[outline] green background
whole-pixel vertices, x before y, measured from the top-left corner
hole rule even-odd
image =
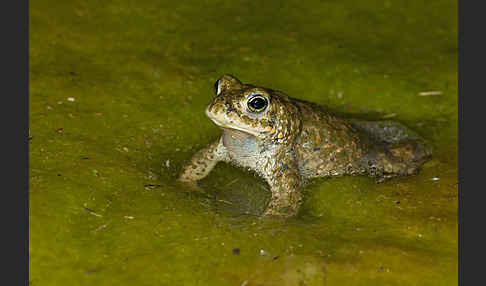
[[[58,1],[30,0],[30,132],[29,249],[30,285],[427,285],[457,285],[457,1],[351,1],[153,1]],[[205,107],[213,98],[213,84],[223,73],[232,73],[243,81],[283,91],[291,96],[325,105],[338,112],[375,119],[390,118],[400,121],[424,136],[434,147],[434,158],[425,164],[417,176],[394,179],[379,185],[367,177],[346,177],[312,180],[304,190],[305,201],[298,216],[290,219],[263,218],[259,216],[268,201],[268,187],[262,180],[243,170],[221,164],[200,184],[206,193],[193,193],[173,181],[183,163],[195,152],[218,137],[220,131],[204,114]],[[435,95],[421,96],[424,91],[438,91]]]

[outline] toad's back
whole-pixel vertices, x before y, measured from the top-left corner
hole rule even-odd
[[[342,118],[331,113],[322,107],[312,103],[298,100],[294,100],[294,104],[299,107],[302,125],[300,135],[297,139],[295,149],[299,167],[302,175],[307,178],[362,173],[387,178],[399,175],[413,174],[417,169],[431,154],[431,150],[418,135],[399,123],[390,121],[365,121]]]

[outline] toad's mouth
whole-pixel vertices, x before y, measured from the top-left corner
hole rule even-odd
[[[219,117],[214,115],[214,113],[210,111],[209,106],[206,110],[206,115],[217,125],[221,128],[221,129],[231,131],[229,130],[234,130],[245,133],[246,134],[258,137],[259,134],[256,132],[240,126],[238,126],[237,122],[225,115]]]

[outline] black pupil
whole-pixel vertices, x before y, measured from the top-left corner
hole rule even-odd
[[[266,106],[267,102],[266,99],[259,97],[252,99],[249,103],[252,108],[256,110],[258,110],[262,109]]]

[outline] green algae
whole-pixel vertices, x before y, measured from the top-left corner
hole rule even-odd
[[[457,279],[457,3],[452,1],[284,1],[265,1],[261,3],[246,1],[38,1],[30,2],[30,189],[29,258],[30,285],[340,285],[456,285]],[[294,97],[326,105],[338,112],[374,119],[387,117],[400,121],[424,136],[434,147],[434,159],[424,165],[418,176],[396,179],[380,184],[366,177],[347,177],[313,180],[305,188],[305,202],[298,217],[284,220],[258,217],[269,198],[268,186],[260,179],[245,171],[221,164],[200,184],[206,193],[193,193],[173,181],[183,161],[217,137],[221,131],[204,116],[204,109],[213,96],[212,83],[224,73],[233,73],[243,81],[281,90]],[[423,91],[441,91],[437,95],[419,96]]]

